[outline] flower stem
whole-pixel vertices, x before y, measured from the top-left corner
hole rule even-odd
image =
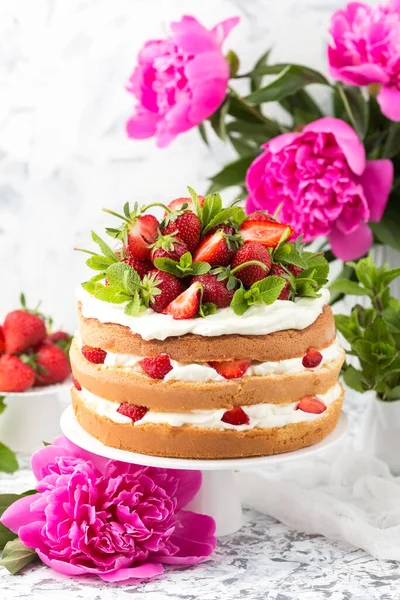
[[[245,99],[240,96],[233,88],[229,86],[229,90],[231,94],[246,110],[254,116],[261,122],[266,124],[270,124],[270,121],[265,117],[256,109],[245,101]]]
[[[342,101],[352,126],[357,133],[357,125],[355,121],[354,116],[347,98],[342,85],[339,81],[336,86],[336,88]]]

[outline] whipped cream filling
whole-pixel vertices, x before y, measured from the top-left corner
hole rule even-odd
[[[85,318],[94,318],[103,323],[114,323],[129,327],[133,333],[140,335],[145,340],[164,340],[169,337],[183,336],[190,333],[202,336],[209,337],[231,334],[248,335],[265,335],[275,332],[290,329],[302,330],[312,324],[322,312],[323,308],[329,301],[329,291],[321,288],[321,295],[317,298],[299,298],[294,302],[286,300],[277,300],[273,305],[257,304],[252,306],[241,316],[235,314],[231,307],[217,310],[214,314],[201,318],[174,320],[172,316],[160,314],[148,309],[140,315],[136,317],[129,316],[124,313],[125,304],[113,304],[96,299],[79,286],[77,290],[77,295],[82,307],[82,313]]]
[[[135,422],[134,426],[148,423],[169,425],[173,427],[188,425],[200,428],[224,430],[225,429],[233,429],[239,431],[245,431],[257,428],[266,429],[264,428],[282,427],[289,424],[314,421],[324,417],[326,411],[320,414],[307,413],[297,409],[298,402],[284,404],[270,404],[266,403],[242,407],[249,417],[249,424],[236,426],[220,420],[227,409],[209,410],[200,410],[188,412],[168,412],[148,411],[142,419]],[[119,404],[99,397],[83,388],[79,393],[82,400],[92,411],[117,423],[124,424],[132,423],[131,419],[117,412]],[[341,397],[342,389],[340,384],[336,384],[327,393],[314,396],[328,407]]]
[[[282,374],[299,373],[311,370],[319,370],[325,366],[330,362],[338,359],[343,352],[337,337],[334,342],[329,346],[321,350],[322,360],[318,366],[312,369],[304,367],[302,363],[303,357],[282,360],[278,361],[256,362],[251,363],[244,376],[261,376],[277,374]],[[165,377],[164,381],[204,382],[211,381],[227,381],[216,370],[206,363],[181,363],[171,359],[172,369]],[[117,354],[108,352],[102,368],[124,368],[136,373],[144,373],[138,363],[143,357],[126,354]],[[78,337],[79,346],[81,344]]]

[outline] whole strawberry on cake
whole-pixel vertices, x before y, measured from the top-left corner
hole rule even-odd
[[[323,255],[306,251],[299,236],[294,242],[292,228],[266,212],[258,211],[247,216],[239,206],[224,208],[219,194],[200,197],[189,187],[190,197],[177,199],[163,207],[165,214],[161,221],[148,212],[155,204],[142,207],[125,205],[122,215],[106,210],[120,220],[120,226],[106,229],[113,242],[109,244],[93,232],[92,238],[99,248],[99,253],[91,252],[86,264],[98,273],[79,287],[79,332],[71,346],[71,362],[74,378],[72,397],[76,417],[83,428],[106,445],[130,451],[159,456],[213,459],[267,455],[291,451],[319,442],[335,428],[342,407],[343,389],[337,381],[345,355],[338,342],[326,284],[329,267]]]

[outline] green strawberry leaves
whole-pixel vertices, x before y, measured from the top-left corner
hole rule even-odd
[[[278,276],[270,276],[253,284],[249,290],[246,290],[242,287],[237,290],[234,295],[232,300],[231,307],[237,315],[243,315],[249,307],[255,304],[263,303],[267,305],[273,304],[278,298],[286,284],[286,280]]]
[[[204,200],[203,206],[201,206],[196,192],[190,187],[188,187],[189,192],[193,200],[196,210],[196,212],[201,221],[203,235],[207,234],[210,230],[219,225],[226,224],[232,224],[238,228],[244,220],[246,216],[243,208],[236,206],[232,206],[227,208],[223,208],[221,196],[217,193],[212,193],[207,195]]]
[[[181,256],[179,262],[168,258],[159,258],[154,261],[155,267],[162,271],[167,272],[179,278],[184,278],[190,276],[202,275],[208,273],[211,267],[207,262],[199,262],[193,263],[192,255],[188,252]]]

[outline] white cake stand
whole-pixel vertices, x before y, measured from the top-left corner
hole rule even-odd
[[[30,453],[42,446],[43,441],[50,442],[60,433],[60,417],[66,405],[66,400],[69,396],[68,391],[73,383],[70,376],[64,383],[35,387],[20,393],[0,391],[0,396],[5,396],[6,409],[0,416],[0,440],[15,451]]]
[[[274,465],[311,456],[330,448],[340,440],[346,432],[348,423],[346,415],[342,412],[335,430],[322,441],[312,446],[288,453],[271,456],[247,458],[212,460],[171,458],[150,456],[117,449],[106,446],[83,429],[77,421],[72,406],[68,406],[61,417],[61,429],[67,438],[81,448],[103,457],[124,462],[156,467],[186,470],[202,470],[203,482],[197,495],[187,508],[196,512],[212,516],[216,523],[216,536],[222,536],[232,534],[239,530],[243,523],[243,514],[239,496],[234,476],[234,471],[243,469]]]

